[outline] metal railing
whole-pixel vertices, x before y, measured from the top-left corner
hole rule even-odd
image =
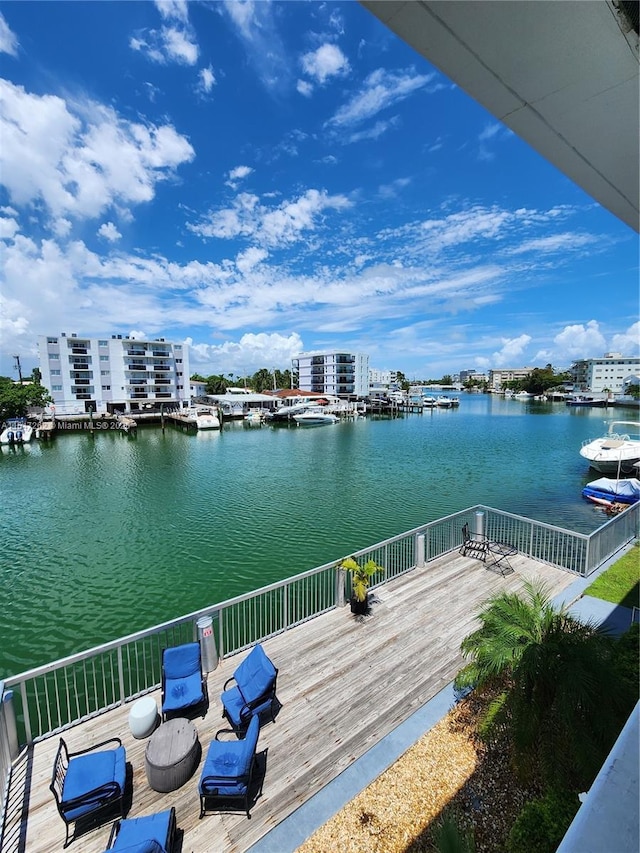
[[[197,639],[196,621],[203,616],[212,616],[219,657],[229,656],[343,604],[351,595],[350,574],[338,570],[341,559],[140,632],[6,679],[3,693],[9,700],[0,704],[0,779],[5,779],[16,750],[160,687],[162,648]],[[527,556],[585,577],[637,535],[640,504],[636,504],[589,535],[574,532],[480,505],[431,522],[352,554],[358,561],[374,560],[381,568],[372,579],[372,589],[461,546],[463,523],[477,533],[480,524],[488,538],[510,543]]]

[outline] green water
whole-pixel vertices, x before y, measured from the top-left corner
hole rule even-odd
[[[136,438],[113,432],[60,434],[52,441],[0,453],[0,503],[3,541],[0,557],[0,678],[164,621],[327,562],[418,525],[475,504],[481,503],[583,532],[594,530],[606,517],[580,497],[583,484],[596,476],[578,454],[582,439],[603,434],[605,420],[624,417],[622,410],[573,410],[561,404],[524,403],[485,396],[462,395],[460,409],[431,411],[394,420],[364,419],[316,428],[227,424],[222,432],[186,433],[172,426],[140,428]]]

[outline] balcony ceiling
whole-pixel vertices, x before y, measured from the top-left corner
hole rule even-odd
[[[608,210],[638,232],[639,226],[639,84],[638,37],[612,1],[600,0],[409,0],[360,0],[381,21]]]

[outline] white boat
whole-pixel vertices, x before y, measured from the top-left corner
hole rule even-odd
[[[626,504],[633,504],[640,501],[640,480],[633,478],[619,479],[603,477],[586,484],[582,491],[582,495],[587,499],[595,503],[606,506],[615,503]]]
[[[219,416],[208,409],[196,409],[195,415],[196,425],[199,430],[208,430],[219,429],[221,428]]]
[[[522,401],[526,401],[530,400],[534,398],[534,394],[527,392],[523,391],[519,391],[514,395],[514,399]]]
[[[449,408],[453,407],[453,400],[449,397],[444,395],[437,398],[436,401],[437,406],[441,408]]]
[[[6,445],[27,443],[32,440],[33,428],[23,418],[9,419],[5,424],[5,427],[0,434],[0,444]]]
[[[422,399],[423,406],[428,407],[433,407],[437,405],[437,399],[432,396],[423,396]]]
[[[640,460],[640,421],[612,421],[607,432],[603,437],[584,441],[580,450],[580,455],[588,461],[591,467],[603,474],[618,476],[622,473],[629,474],[637,471],[634,467]]]
[[[321,407],[311,406],[305,411],[294,415],[293,418],[298,426],[315,426],[338,423],[339,418],[335,415],[326,411]]]
[[[264,417],[263,412],[259,410],[250,410],[245,414],[244,419],[247,423],[252,424],[262,424]]]

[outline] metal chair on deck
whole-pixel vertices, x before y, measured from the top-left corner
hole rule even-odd
[[[79,823],[94,826],[103,823],[108,814],[117,808],[123,817],[126,771],[126,761],[125,750],[119,738],[114,738],[77,752],[70,752],[64,740],[60,737],[60,744],[55,758],[50,789],[54,796],[59,813],[65,824],[65,849],[77,836]],[[69,837],[69,825],[75,823],[73,837]],[[108,749],[103,749],[109,745],[114,745]]]
[[[203,705],[205,714],[208,701],[207,686],[202,667],[200,643],[192,642],[181,645],[164,649],[162,656],[162,718],[164,723],[171,716],[187,716],[187,713]]]
[[[224,684],[221,700],[223,707],[223,713],[235,731],[240,733],[245,731],[254,716],[265,717],[267,713],[274,722],[277,708],[276,691],[276,683],[278,671],[264,651],[261,645],[257,644],[235,670],[232,677]],[[234,682],[235,686],[229,686]]]
[[[485,563],[489,542],[488,538],[482,534],[471,534],[468,523],[465,523],[462,528],[463,542],[458,552],[464,556],[470,556],[481,560]]]
[[[122,853],[172,853],[176,834],[176,824],[175,807],[167,810],[146,816],[117,821],[113,826],[106,851],[122,851]]]

